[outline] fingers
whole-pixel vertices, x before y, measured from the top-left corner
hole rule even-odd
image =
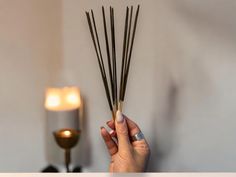
[[[110,120],[106,123],[108,126],[109,127],[114,130],[115,130],[115,123],[113,119]]]
[[[130,136],[134,136],[136,134],[140,132],[140,129],[138,125],[133,121],[127,117],[128,116],[123,115],[126,120],[126,121],[128,128],[129,134]],[[114,123],[113,119],[112,119],[106,123],[108,126],[109,127],[113,130],[115,130],[115,121]]]
[[[129,135],[132,136],[133,136],[141,131],[138,125],[133,121],[127,117],[125,116],[127,123],[127,124],[129,131]]]
[[[101,127],[101,134],[103,138],[108,150],[110,155],[112,156],[118,152],[118,149],[116,143],[113,141],[111,136],[104,127]]]
[[[112,129],[109,133],[111,137],[115,138],[116,136],[116,132],[113,130]]]
[[[129,130],[130,137],[131,137],[140,132],[141,132],[140,128],[139,127],[135,122],[130,119],[126,117],[127,123]],[[145,138],[143,139],[138,141],[134,141],[133,140],[132,145],[138,145],[136,144],[141,145],[142,145],[142,144],[146,146],[147,145],[148,147],[148,144]]]
[[[128,136],[131,137],[140,132],[141,131],[139,127],[136,123],[126,116],[124,115],[122,115],[125,120],[126,120],[126,124],[128,128]],[[108,127],[110,127],[113,131],[114,129],[114,133],[112,130],[112,133],[110,133],[112,137],[116,137],[117,135],[115,128],[116,124],[115,126],[116,123],[115,123],[112,118],[111,120],[107,122]],[[146,142],[145,138],[144,140],[141,141]]]
[[[121,149],[125,151],[125,150],[129,150],[131,145],[130,142],[128,129],[126,121],[126,119],[125,119],[120,111],[117,111],[116,116],[115,127],[118,141],[118,145],[119,149]]]

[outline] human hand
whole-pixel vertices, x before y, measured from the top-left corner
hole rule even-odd
[[[149,145],[146,141],[142,135],[139,140],[132,141],[131,138],[141,132],[137,124],[125,116],[119,111],[117,111],[116,116],[116,121],[111,120],[106,124],[113,130],[109,133],[104,127],[101,127],[101,134],[104,140],[111,158],[109,169],[110,172],[144,172],[146,168],[150,153]]]

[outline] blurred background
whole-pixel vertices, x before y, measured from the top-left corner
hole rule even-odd
[[[123,27],[125,16],[125,9],[127,5],[141,5],[135,41],[124,109],[125,114],[139,124],[151,147],[152,153],[148,171],[187,172],[236,171],[236,140],[235,136],[236,132],[236,34],[236,0],[207,0],[203,1],[191,0],[112,0],[0,0],[0,149],[0,172],[39,172],[50,163],[47,156],[46,139],[47,114],[44,107],[45,91],[47,87],[78,86],[84,102],[84,114],[80,119],[85,122],[79,143],[76,148],[79,153],[74,164],[81,166],[84,172],[108,172],[109,157],[100,134],[100,128],[111,117],[109,111],[101,78],[84,11],[93,9],[97,19],[98,29],[103,36],[101,5],[108,9],[110,5],[114,6],[116,24],[118,60],[121,58]]]

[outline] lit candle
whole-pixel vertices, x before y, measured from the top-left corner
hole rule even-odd
[[[61,136],[65,138],[67,138],[71,137],[72,133],[70,130],[66,130],[62,132],[61,131]]]
[[[45,106],[47,110],[56,111],[68,111],[72,110],[79,109],[79,108],[81,104],[80,92],[78,88],[76,87],[66,87],[62,88],[48,88],[46,93]]]

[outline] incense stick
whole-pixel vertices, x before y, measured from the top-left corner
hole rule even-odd
[[[121,103],[122,102],[124,101],[125,89],[126,85],[125,84],[126,76],[128,61],[129,50],[130,42],[130,37],[132,25],[133,8],[133,7],[134,6],[131,6],[131,10],[128,24],[128,33],[125,49],[125,54],[124,65],[124,69],[123,84],[121,99]],[[122,108],[122,105],[121,106]]]
[[[138,7],[136,11],[136,13],[134,25],[133,31],[131,44],[128,58],[128,64],[126,69],[125,78],[124,88],[123,97],[122,101],[124,101],[125,94],[126,88],[128,77],[129,72],[130,64],[132,53],[134,40],[136,31],[138,17],[139,13],[140,5],[138,5]]]
[[[108,38],[107,29],[106,22],[105,11],[103,5],[102,8],[103,20],[104,30],[105,38],[106,46],[107,58],[109,71],[110,85],[111,90],[115,89],[112,87],[114,87],[113,84],[113,78],[111,64],[110,52]],[[111,91],[112,95],[112,100],[114,100],[114,93],[115,92]]]
[[[122,59],[121,72],[120,81],[120,89],[119,98],[119,102],[121,102],[121,100],[123,93],[124,77],[125,70],[123,69],[125,69],[124,64],[125,66],[126,49],[127,36],[128,24],[129,13],[129,9],[127,6],[126,11],[125,23],[124,32],[123,46]],[[121,106],[119,106],[119,110],[121,110]]]
[[[100,57],[101,64],[103,71],[104,76],[106,79],[106,74],[103,60],[103,56],[102,56],[100,44],[98,35],[96,25],[94,14],[92,9],[91,11],[92,17],[94,28],[96,38],[98,47],[98,49]]]
[[[129,22],[128,33],[127,43],[126,50],[125,66],[125,70],[126,70],[128,63],[128,57],[130,45],[130,39],[132,24],[133,10],[133,6],[131,6],[131,10]]]
[[[114,98],[113,105],[115,110],[119,109],[118,108],[117,97],[117,79],[116,62],[116,50],[115,35],[114,18],[114,10],[111,6],[110,8],[110,12],[111,30],[112,51],[113,67],[113,78],[114,94]]]
[[[92,18],[90,18],[90,13],[86,12],[87,19],[89,27],[97,58],[104,86],[109,107],[112,113],[113,119],[115,118],[115,113],[118,109],[122,111],[122,106],[125,96],[126,89],[128,78],[130,66],[133,47],[136,30],[139,12],[140,5],[138,5],[133,25],[133,6],[131,6],[131,10],[126,6],[126,12],[124,30],[123,42],[122,59],[120,79],[119,94],[119,100],[118,100],[117,77],[117,68],[116,47],[115,24],[115,18],[114,9],[110,6],[110,32],[111,36],[110,41],[111,46],[109,46],[108,32],[107,27],[105,11],[104,7],[102,5],[102,11],[103,23],[105,39],[107,58],[107,63],[109,76],[110,88],[107,80],[106,69],[105,67],[102,53],[99,39],[93,10],[91,12]],[[111,49],[111,55],[109,54]],[[110,94],[111,91],[111,96]]]
[[[107,83],[106,76],[105,78],[105,73],[103,69],[105,67],[102,67],[102,64],[100,59],[98,50],[96,42],[94,35],[93,27],[92,26],[91,19],[89,13],[90,12],[86,12],[87,19],[90,31],[94,46],[96,52],[97,58],[99,65],[100,70],[102,77],[103,82],[106,93],[106,96],[108,101],[109,107],[112,112],[112,116],[114,117],[114,114],[111,102],[109,90]],[[94,29],[96,29],[95,27],[97,26],[94,26]]]

